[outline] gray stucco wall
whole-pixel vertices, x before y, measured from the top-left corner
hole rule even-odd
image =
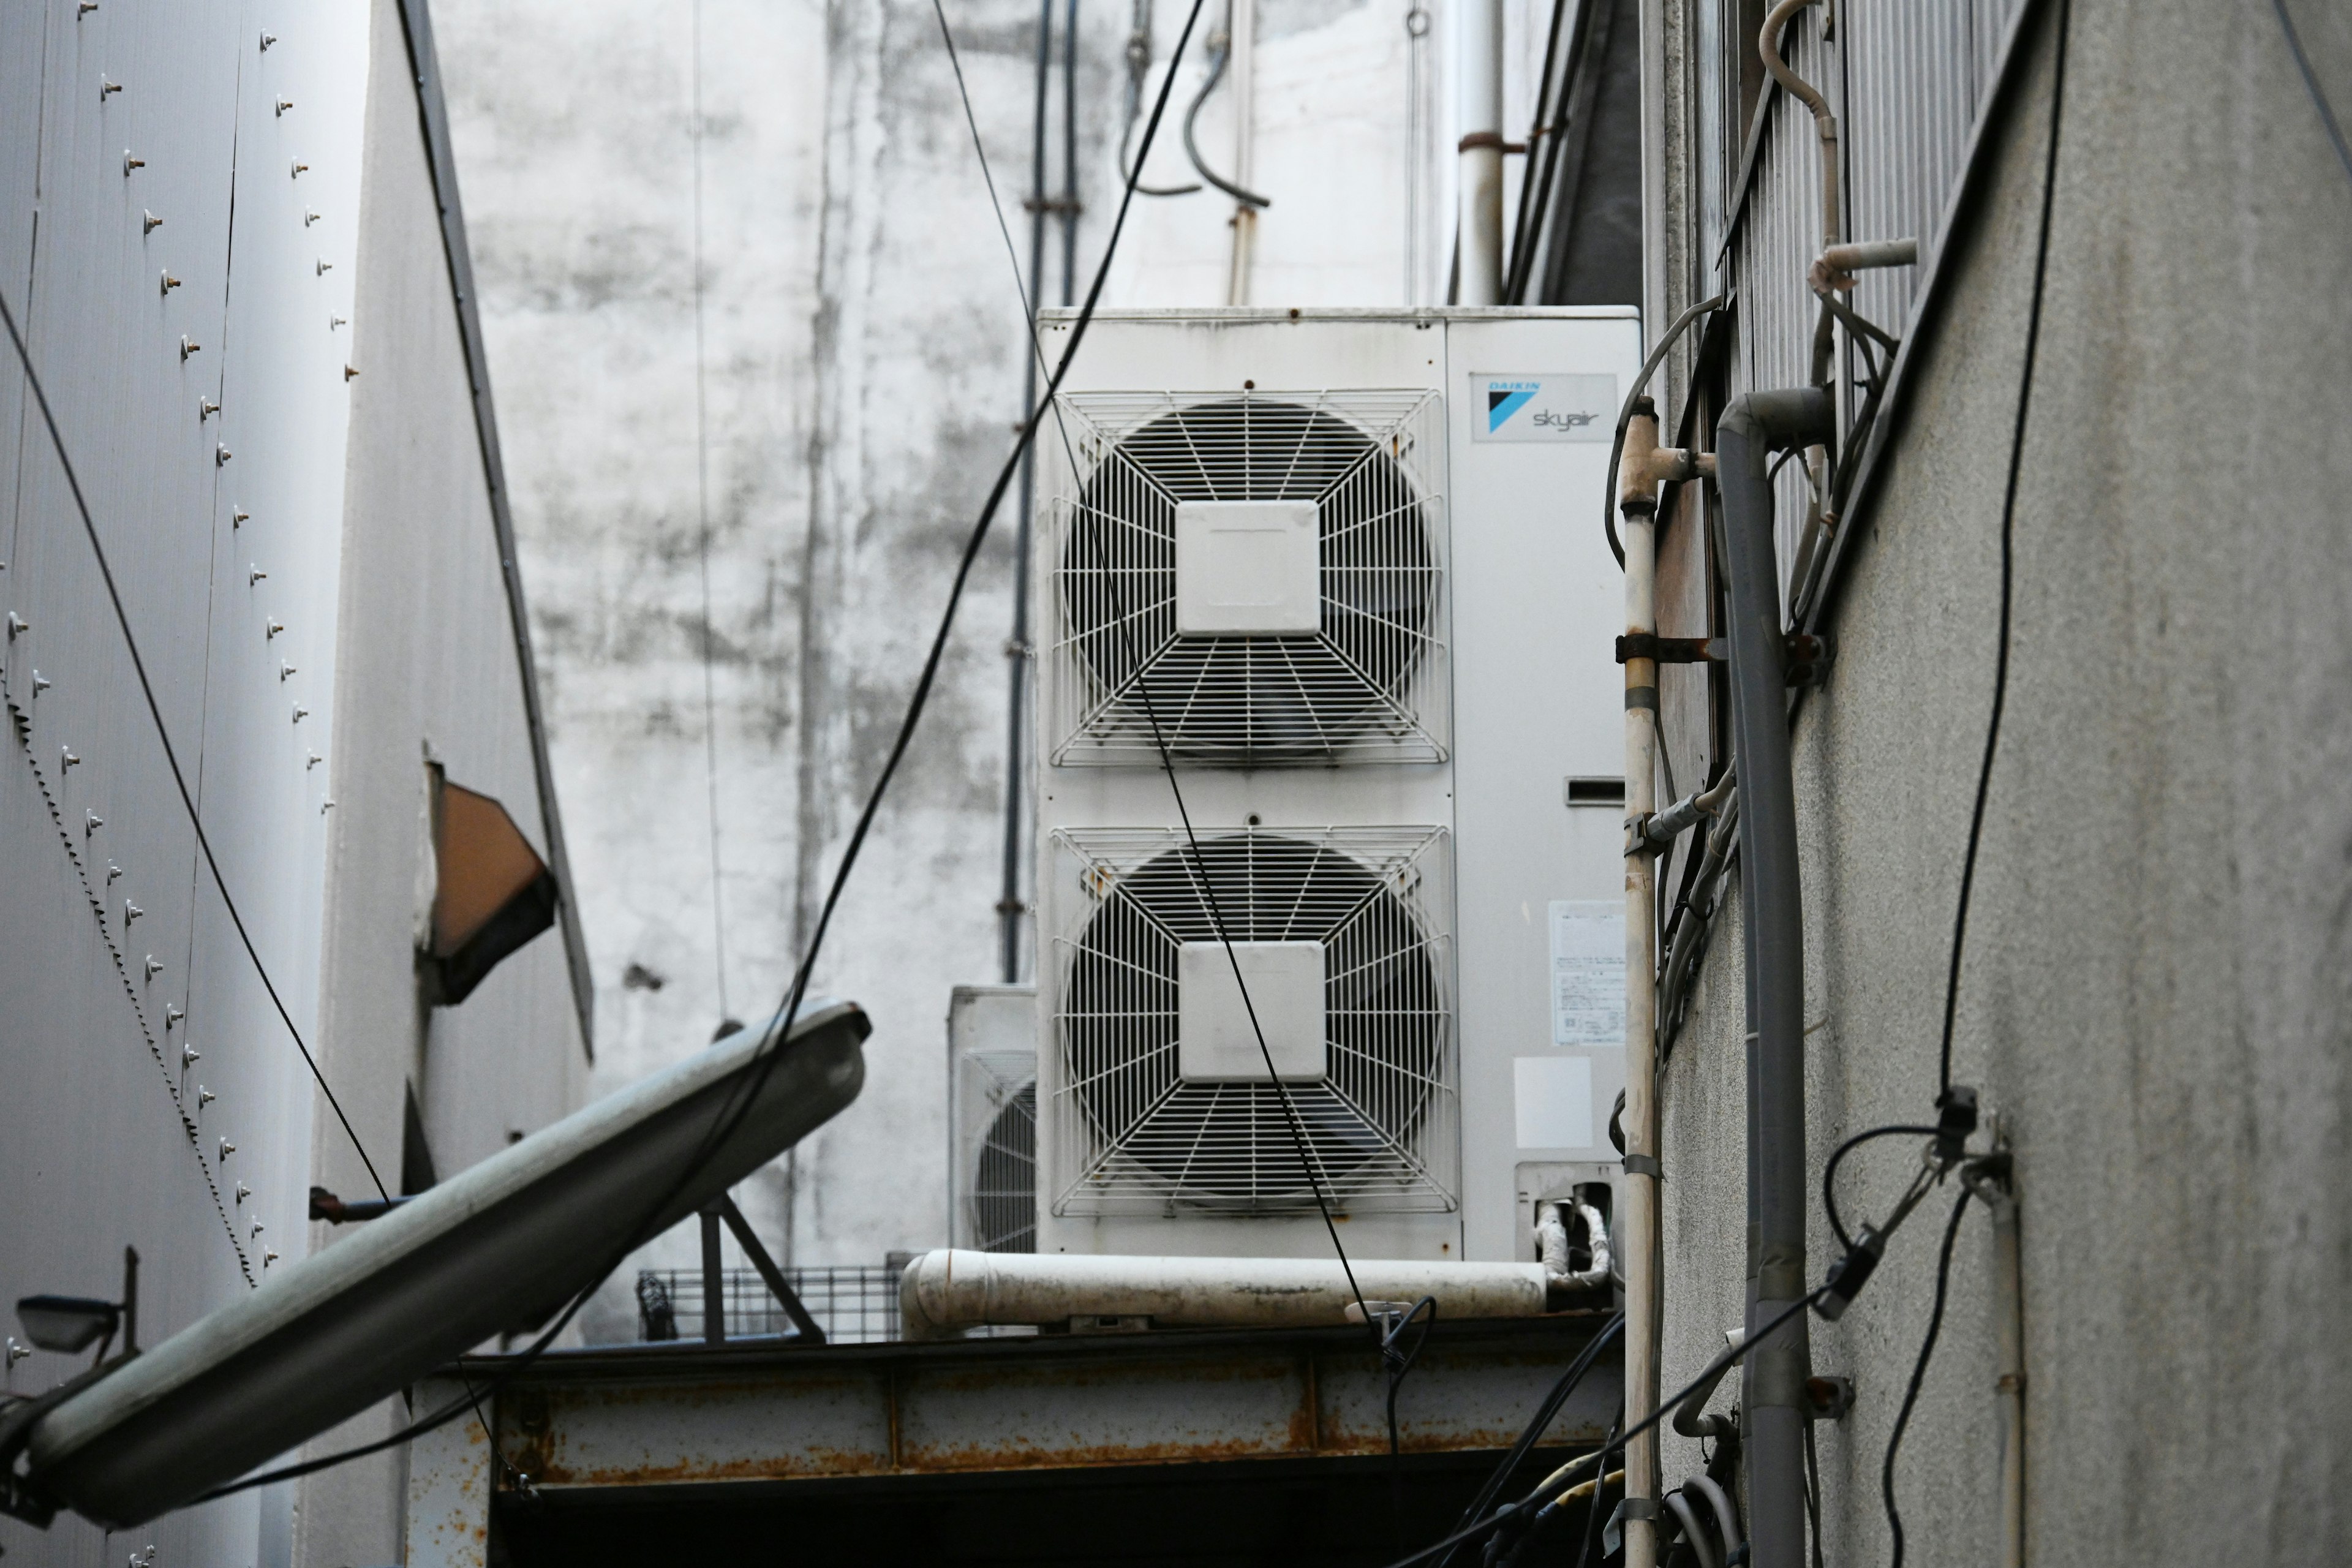
[[[2010,678],[1959,992],[1955,1079],[1979,1086],[2015,1141],[2023,1206],[2031,1558],[2046,1563],[2335,1560],[2348,1532],[2352,1163],[2344,1150],[2352,803],[2343,690],[2352,660],[2352,551],[2340,515],[2352,455],[2341,434],[2352,188],[2326,142],[2269,6],[2074,3],[2042,342],[2018,483]],[[2044,33],[1983,227],[1972,234],[1882,498],[1864,517],[1829,686],[1806,705],[1795,741],[1808,941],[1810,1169],[1854,1130],[1930,1119],[1953,913],[1993,681],[2002,486],[2020,383],[2054,47]],[[1664,1088],[1669,1392],[1740,1321],[1744,1174],[1740,944],[1734,900]],[[1988,1227],[1980,1211],[1962,1229],[1942,1341],[1903,1452],[1898,1480],[1913,1563],[1994,1561],[1997,1523]],[[1884,1560],[1878,1465],[1927,1316],[1945,1194],[1920,1210],[1850,1316],[1812,1331],[1816,1369],[1857,1380],[1853,1415],[1818,1429],[1830,1560]],[[1916,1155],[1899,1138],[1850,1162],[1841,1185],[1849,1215],[1883,1215]],[[2352,31],[2298,6],[2324,80],[2352,85]],[[1668,1485],[1698,1468],[1694,1445],[1668,1440]],[[1817,1215],[1811,1276],[1834,1257]]]

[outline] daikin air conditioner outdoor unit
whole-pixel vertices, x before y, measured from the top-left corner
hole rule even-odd
[[[1097,314],[1038,443],[1042,479],[1033,564],[1038,645],[1037,1247],[1043,1251],[1286,1256],[1328,1251],[1307,1165],[1361,1257],[1532,1258],[1532,1205],[1614,1173],[1606,1129],[1622,1067],[1622,686],[1612,655],[1623,591],[1597,519],[1612,420],[1641,350],[1634,311],[1605,310],[1132,312]],[[1049,361],[1068,340],[1073,317],[1047,311],[1039,326]]]
[[[1036,1121],[1037,1011],[1034,986],[966,985],[953,988],[948,1023],[950,1148],[949,1153],[951,1247],[986,1252],[1033,1252],[1036,1236]]]

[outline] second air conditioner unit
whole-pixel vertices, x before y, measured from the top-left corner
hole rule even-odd
[[[1622,688],[1611,654],[1622,590],[1596,520],[1615,406],[1641,349],[1630,310],[1143,312],[1098,314],[1039,440],[1040,497],[1033,565],[1037,626],[1037,1248],[1047,1251],[1284,1256],[1327,1251],[1317,1186],[1359,1257],[1530,1258],[1529,1203],[1614,1169],[1605,1127],[1622,1078],[1621,810],[1585,807],[1622,769]],[[1067,340],[1072,317],[1047,311],[1039,326],[1049,361]]]

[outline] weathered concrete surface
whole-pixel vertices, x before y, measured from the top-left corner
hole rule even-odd
[[[2351,1525],[2352,1390],[2352,1167],[2345,1143],[2352,789],[2343,693],[2352,665],[2352,549],[2338,515],[2352,468],[2341,428],[2352,199],[2268,7],[2075,2],[2041,351],[2016,500],[2012,658],[1959,994],[1954,1079],[1979,1086],[2015,1139],[2023,1203],[2031,1561],[2053,1563],[2339,1559]],[[1808,942],[1811,1169],[1854,1130],[1929,1115],[1954,908],[1993,679],[2002,489],[2022,358],[2053,56],[2044,36],[1984,227],[1974,235],[1884,498],[1863,523],[1830,686],[1808,705],[1796,738]],[[1739,932],[1733,901],[1664,1089],[1670,1390],[1740,1321],[1744,1110]],[[1997,1561],[1989,1228],[1979,1213],[1961,1230],[1942,1340],[1903,1451],[1898,1479],[1912,1563]],[[1817,1368],[1857,1379],[1854,1414],[1819,1431],[1830,1560],[1885,1559],[1878,1467],[1927,1320],[1945,1195],[1921,1209],[1851,1315],[1813,1330]],[[1840,1184],[1848,1215],[1884,1215],[1916,1150],[1893,1139],[1852,1161]],[[2352,29],[2310,5],[2296,9],[2324,81],[2352,84]],[[1697,1468],[1694,1446],[1669,1440],[1668,1484]],[[1810,1272],[1820,1279],[1833,1244],[1817,1222]]]
[[[899,716],[969,524],[1011,440],[1022,374],[1019,304],[929,3],[771,6],[720,0],[636,6],[443,0],[436,11],[573,861],[599,984],[598,1086],[622,1084],[706,1042],[719,1017],[773,1007]],[[950,985],[994,977],[1011,508],[982,553],[932,705],[830,934],[818,984],[865,1003],[877,1024],[863,1103],[740,1194],[751,1221],[796,1265],[858,1262],[945,1238],[945,1086],[938,1047]],[[1391,0],[1261,0],[1258,177],[1277,205],[1260,225],[1256,299],[1304,304],[1392,303],[1405,288],[1406,6]],[[1036,7],[1020,0],[948,7],[1006,214],[1024,255]],[[1231,203],[1213,194],[1137,205],[1106,300],[1150,305],[1224,303]],[[1108,234],[1129,10],[1087,6],[1080,16],[1080,292]],[[1444,14],[1423,43],[1423,294],[1442,296],[1452,214]],[[698,465],[695,288],[696,58],[700,58],[700,127],[704,472]],[[1177,121],[1202,67],[1197,34],[1149,177],[1182,178]],[[1222,88],[1202,114],[1202,150],[1229,169],[1230,95]],[[613,1291],[591,1333],[634,1333],[633,1308]],[[647,1250],[647,1264],[686,1264],[695,1243],[684,1231]],[[1171,50],[1185,7],[1161,0],[1155,58]],[[1513,6],[1515,41],[1549,10],[1527,0]],[[1048,243],[1045,297],[1060,298],[1059,238]],[[1514,66],[1514,122],[1528,116],[1525,60]],[[701,501],[708,493],[709,610],[703,602]],[[705,648],[716,726],[705,721]]]

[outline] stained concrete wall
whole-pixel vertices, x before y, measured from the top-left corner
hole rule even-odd
[[[598,1089],[627,1082],[706,1044],[722,1016],[750,1018],[777,1005],[864,795],[887,750],[969,524],[1012,439],[1022,374],[1020,307],[930,5],[563,4],[441,0],[435,9],[573,863],[599,986]],[[930,709],[830,934],[816,985],[863,1001],[877,1024],[861,1103],[738,1193],[751,1219],[797,1265],[860,1263],[947,1238],[945,1083],[939,1046],[951,985],[994,979],[1013,517],[1009,506],[983,552]],[[1422,47],[1420,143],[1408,137],[1409,41],[1401,0],[1260,0],[1258,177],[1276,202],[1258,230],[1258,302],[1381,305],[1405,296],[1407,162],[1419,166],[1420,295],[1442,298],[1452,235],[1449,11],[1433,5]],[[1022,0],[948,6],[1005,214],[1024,258],[1036,8]],[[1232,203],[1206,195],[1138,203],[1105,300],[1146,305],[1223,304]],[[1098,258],[1113,205],[1129,8],[1084,6],[1079,22],[1079,291]],[[1510,119],[1527,119],[1547,5],[1514,0]],[[1198,83],[1208,7],[1147,177],[1185,178],[1177,121]],[[1202,151],[1229,170],[1231,103],[1221,89],[1201,115]],[[589,1324],[594,1334],[634,1335],[634,1307],[616,1287]],[[640,1256],[646,1265],[684,1266],[696,1247],[684,1228]],[[1167,60],[1185,8],[1157,6],[1155,59]],[[1049,243],[1045,298],[1060,298],[1059,237]]]
[[[2014,1142],[2022,1194],[2031,1562],[2077,1563],[2340,1558],[2352,1465],[2346,1342],[2352,1314],[2352,1166],[2345,1143],[2352,795],[2342,694],[2352,657],[2352,551],[2338,513],[2352,471],[2337,388],[2352,340],[2344,257],[2352,242],[2352,186],[2328,146],[2269,6],[2074,1],[2042,331],[2019,467],[2008,689],[1960,979],[1954,1078],[1979,1088]],[[1795,736],[1807,942],[1809,1170],[1855,1130],[1931,1116],[1947,962],[1997,651],[2003,481],[2019,402],[2055,44],[2045,25],[1981,225],[1971,231],[1881,500],[1860,518],[1831,680],[1806,706]],[[1742,1314],[1744,1110],[1740,942],[1734,900],[1664,1085],[1669,1390],[1720,1347]],[[1942,1337],[1900,1458],[1899,1492],[1914,1564],[1996,1561],[1997,1503],[1989,1229],[1980,1210],[1960,1229]],[[1818,1429],[1829,1559],[1884,1561],[1880,1460],[1927,1320],[1948,1188],[1899,1234],[1868,1293],[1841,1324],[1812,1327],[1816,1369],[1856,1379],[1855,1411]],[[1840,1181],[1847,1215],[1882,1216],[1912,1168],[1916,1145],[1895,1138],[1852,1159]],[[2305,5],[2297,19],[2339,106],[2352,95],[2352,28]],[[1695,1444],[1668,1441],[1668,1485],[1699,1468]],[[1834,1254],[1818,1215],[1810,1239],[1814,1279]]]

